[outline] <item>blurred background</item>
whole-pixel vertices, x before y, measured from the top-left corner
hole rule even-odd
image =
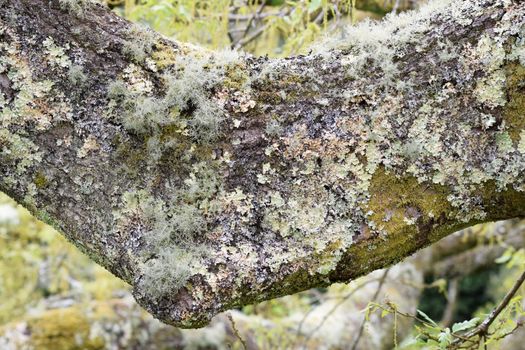
[[[156,321],[136,304],[130,294],[130,287],[88,259],[52,228],[40,222],[6,196],[0,193],[0,349],[341,349],[445,349],[451,344],[452,333],[470,329],[499,303],[525,267],[525,221],[515,220],[481,225],[454,234],[393,267],[375,272],[358,280],[324,289],[315,289],[221,314],[208,327],[197,330],[180,330]],[[254,54],[278,57],[308,53],[310,44],[324,36],[338,35],[348,26],[366,20],[378,20],[387,15],[416,8],[425,2],[421,0],[312,0],[294,1],[272,0],[105,0],[113,11],[130,20],[148,26],[170,38],[201,45],[211,49],[234,48]],[[490,348],[522,349],[525,336],[521,329],[523,314],[521,299],[525,292],[522,287],[491,327]]]

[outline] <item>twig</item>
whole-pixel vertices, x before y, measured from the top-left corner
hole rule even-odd
[[[266,5],[266,1],[263,1],[258,9],[253,15],[250,19],[246,26],[246,28],[242,37],[243,38],[247,36],[253,23],[255,19],[259,17],[261,13],[264,9]]]
[[[246,15],[232,14],[228,16],[228,20],[231,22],[238,21],[249,21],[252,17],[253,19],[253,15]],[[278,15],[278,12],[274,11],[270,12],[258,14],[255,19],[259,20],[267,17],[274,16]]]
[[[383,274],[379,282],[378,288],[377,289],[371,301],[375,302],[378,297],[384,283],[386,279],[388,273],[390,269],[386,269]],[[362,322],[359,329],[357,337],[355,340],[351,349],[354,350],[356,349],[359,342],[363,333],[365,324],[366,322],[366,317]]]
[[[247,350],[247,346],[245,341],[244,340],[241,336],[238,330],[231,314],[232,313],[228,313],[227,316],[231,324],[234,335],[238,338],[242,345],[244,350]]]
[[[320,328],[332,314],[338,308],[359,290],[369,284],[381,280],[378,278],[373,279],[369,279],[355,287],[353,290],[342,297],[324,316],[320,323],[316,327],[316,328],[312,330],[303,342],[303,348],[308,341]],[[299,337],[301,333],[304,323],[308,317],[314,310],[312,307],[303,317],[299,323],[297,330],[297,337]],[[326,298],[326,300],[332,299],[334,298]]]
[[[400,0],[396,0],[392,11],[395,15],[396,14],[398,10],[400,4]]]
[[[464,337],[469,339],[478,336],[481,338],[485,338],[488,332],[490,326],[496,319],[503,310],[507,307],[510,302],[525,280],[525,271],[523,271],[519,278],[516,281],[511,289],[507,293],[503,299],[499,304],[485,319],[482,323],[471,331],[464,335]],[[461,342],[461,340],[457,339],[450,345],[459,345]]]
[[[259,28],[249,36],[247,36],[238,41],[235,45],[231,44],[234,49],[240,49],[255,40],[267,30],[269,26],[267,23]],[[288,15],[292,12],[292,8],[287,8],[287,9],[279,12],[278,17],[284,17]]]
[[[456,310],[457,306],[458,295],[459,289],[459,278],[455,278],[450,281],[449,286],[447,293],[447,304],[445,308],[441,322],[440,322],[443,327],[447,327],[451,325],[453,320],[454,314]]]

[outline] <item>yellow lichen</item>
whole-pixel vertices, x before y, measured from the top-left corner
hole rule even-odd
[[[176,56],[177,58],[176,52],[173,48],[161,43],[156,45],[156,49],[152,52],[151,57],[155,62],[158,68],[162,70],[166,68],[175,64],[176,62]]]

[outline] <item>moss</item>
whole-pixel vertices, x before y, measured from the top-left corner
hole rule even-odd
[[[432,184],[419,183],[416,178],[411,176],[398,178],[393,174],[387,174],[384,169],[380,168],[374,174],[372,178],[370,188],[371,197],[366,209],[373,211],[370,219],[375,223],[376,227],[384,229],[389,234],[396,234],[402,231],[409,231],[413,234],[416,227],[410,223],[421,225],[436,218],[449,215],[453,212],[453,208],[447,199],[449,192],[445,186]]]
[[[50,310],[40,317],[29,320],[28,325],[31,337],[30,343],[34,348],[39,349],[70,350],[91,350],[104,348],[104,341],[101,337],[90,338],[90,323],[88,319],[79,309],[70,308],[61,310]]]
[[[224,86],[230,89],[237,90],[241,90],[249,80],[249,76],[245,65],[240,63],[235,63],[225,67],[225,76],[222,82],[223,86]]]
[[[151,57],[154,61],[159,69],[163,70],[170,67],[174,66],[177,62],[176,57],[177,57],[176,52],[173,48],[165,44],[160,43],[155,46],[155,50],[152,52]]]
[[[46,177],[41,171],[37,172],[34,178],[34,183],[38,189],[42,189],[48,186],[48,180]]]
[[[485,183],[483,187],[479,189],[479,193],[485,204],[488,215],[485,221],[496,221],[521,216],[521,210],[525,205],[525,192],[516,190],[509,186],[508,186],[502,190],[496,183],[496,182],[492,180]]]
[[[525,67],[516,62],[506,64],[505,68],[507,79],[507,88],[508,102],[504,109],[503,116],[505,123],[508,127],[510,136],[514,143],[519,142],[521,131],[525,129]]]

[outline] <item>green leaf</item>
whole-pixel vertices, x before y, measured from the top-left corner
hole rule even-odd
[[[440,344],[440,348],[445,349],[446,349],[448,345],[452,342],[452,336],[449,328],[447,328],[437,336]]]
[[[495,261],[496,263],[501,264],[508,262],[512,257],[513,254],[515,250],[513,247],[510,247],[498,258]]]
[[[477,317],[470,320],[456,323],[452,325],[452,332],[454,333],[462,331],[473,328],[473,327],[477,326],[477,325],[479,321],[479,317],[478,319]]]
[[[420,310],[418,309],[417,311],[419,315],[423,317],[424,319],[435,327],[438,327],[437,323],[430,318],[430,317]]]

